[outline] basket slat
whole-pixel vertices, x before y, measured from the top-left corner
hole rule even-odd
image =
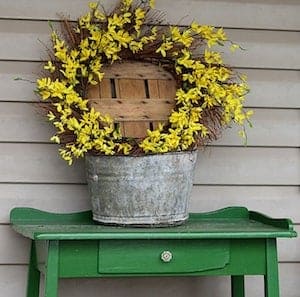
[[[172,98],[174,103],[170,110],[171,111],[175,105],[175,101],[174,100],[176,92],[176,84],[175,80],[170,81],[162,80],[158,80],[157,82],[158,88],[159,98]],[[153,129],[155,129],[157,128],[159,123],[164,123],[167,121],[169,114],[170,116],[170,111],[168,115],[164,120],[165,121],[153,121]]]
[[[174,107],[174,101],[166,99],[126,99],[117,99],[113,100],[110,98],[101,98],[101,100],[95,99],[90,99],[90,101],[97,109],[101,110],[102,114],[108,114],[113,117],[116,122],[144,121],[165,121],[168,117],[170,113],[170,109]],[[157,108],[158,104],[160,108]]]
[[[144,80],[128,79],[120,79],[119,81],[120,93],[120,97],[129,101],[135,99],[143,98],[146,99],[145,88]],[[124,136],[127,137],[141,138],[145,136],[145,131],[150,128],[148,121],[147,123],[143,122],[132,122],[134,123],[128,122],[124,123]],[[125,113],[123,109],[124,115]]]
[[[103,66],[102,70],[105,74],[105,77],[109,78],[128,79],[146,79],[169,80],[173,80],[173,76],[163,68],[153,64],[145,62],[129,61],[125,63],[121,63],[115,62],[114,64],[107,66]]]

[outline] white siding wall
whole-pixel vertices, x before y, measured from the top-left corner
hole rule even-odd
[[[300,233],[300,156],[299,152],[300,136],[300,17],[300,1],[294,0],[245,1],[241,0],[157,0],[157,7],[166,11],[169,20],[174,23],[186,16],[181,24],[189,23],[193,18],[202,23],[208,23],[226,28],[230,38],[247,48],[246,52],[227,55],[227,62],[248,74],[251,91],[246,105],[256,111],[253,120],[254,128],[248,132],[249,146],[244,148],[236,136],[236,129],[228,130],[221,140],[205,150],[200,151],[190,211],[206,211],[232,205],[242,205],[279,217],[291,217],[296,224],[296,228]],[[45,57],[42,46],[37,39],[47,42],[49,33],[47,20],[58,20],[56,12],[63,12],[73,17],[86,10],[86,0],[18,0],[12,1],[0,0],[0,190],[0,296],[11,297],[25,296],[26,268],[29,242],[12,231],[9,226],[9,210],[16,206],[29,206],[47,210],[64,212],[80,210],[89,208],[82,161],[70,168],[58,157],[56,145],[48,143],[52,128],[39,115],[35,105],[37,100],[32,92],[33,84],[13,80],[14,76],[33,80],[40,67],[39,61]],[[191,296],[197,292],[202,296],[229,296],[229,283],[227,278],[185,278],[171,279],[143,278],[133,279],[65,280],[60,282],[60,296],[120,296]],[[279,241],[280,279],[282,297],[299,297],[300,255],[300,239],[285,239]],[[249,295],[255,297],[262,293],[262,278],[250,278],[247,284]],[[114,1],[105,0],[107,8]]]

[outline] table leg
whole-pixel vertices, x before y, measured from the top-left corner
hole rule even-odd
[[[245,297],[244,279],[244,277],[243,275],[239,276],[233,276],[235,275],[231,276],[231,296],[234,297]]]
[[[36,252],[35,243],[33,240],[31,243],[31,247],[29,263],[28,272],[27,291],[26,296],[29,297],[37,297],[39,296],[40,278],[40,273],[37,267],[37,259]]]
[[[57,297],[58,283],[58,275],[59,253],[59,242],[55,240],[51,240],[49,241],[47,262],[45,274],[45,297]]]
[[[266,275],[264,276],[265,288],[265,297],[280,297],[279,290],[278,268],[278,267],[276,240],[275,238],[273,239],[267,239],[266,242]]]

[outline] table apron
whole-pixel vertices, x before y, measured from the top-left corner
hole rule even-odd
[[[267,239],[257,239],[214,239],[164,240],[63,240],[59,241],[58,275],[60,278],[91,277],[149,276],[184,276],[217,275],[266,275],[266,255]],[[49,245],[49,240],[36,240],[35,244],[37,256],[37,263],[39,271],[45,274],[45,265],[48,253]],[[171,260],[167,259],[163,258],[164,254],[171,258]],[[270,240],[276,242],[276,238]]]

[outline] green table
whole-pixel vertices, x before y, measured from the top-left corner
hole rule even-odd
[[[198,276],[231,275],[232,297],[244,297],[244,275],[263,275],[265,282],[265,297],[279,297],[278,272],[276,238],[281,237],[293,237],[297,236],[291,221],[287,219],[273,219],[259,213],[248,210],[242,207],[231,207],[208,213],[191,213],[188,222],[181,226],[166,228],[134,228],[114,227],[99,225],[92,221],[91,211],[69,214],[57,214],[45,212],[29,208],[14,208],[11,213],[11,222],[15,231],[32,240],[28,278],[27,297],[37,297],[39,293],[39,284],[41,271],[45,276],[45,297],[57,297],[58,278],[133,276]]]

